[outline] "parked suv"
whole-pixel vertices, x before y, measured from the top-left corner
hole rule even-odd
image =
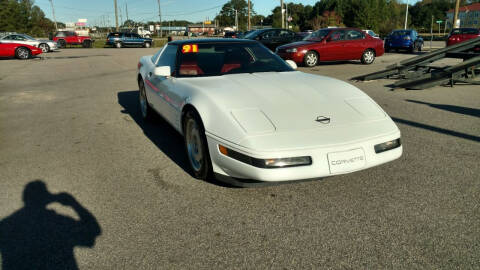
[[[109,33],[107,37],[106,45],[111,46],[118,47],[116,48],[127,47],[143,47],[148,48],[152,46],[153,42],[154,41],[150,38],[144,38],[140,36],[141,35],[135,33],[117,32],[112,32],[114,33]]]
[[[457,28],[452,30],[452,31],[449,35],[446,44],[446,46],[450,46],[467,40],[480,37],[480,29],[474,28]]]
[[[53,41],[57,42],[59,47],[61,48],[65,48],[67,44],[70,45],[81,45],[85,48],[89,48],[92,47],[94,40],[93,40],[88,36],[80,36],[76,33],[72,31],[57,31],[53,37]]]

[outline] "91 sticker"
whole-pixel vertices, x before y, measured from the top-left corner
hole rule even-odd
[[[198,51],[198,45],[196,44],[187,44],[182,46],[182,53],[197,53]]]

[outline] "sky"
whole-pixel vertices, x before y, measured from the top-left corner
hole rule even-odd
[[[114,0],[52,0],[55,10],[56,19],[60,22],[76,22],[79,18],[87,19],[89,25],[114,25],[115,21],[114,12]],[[207,19],[213,19],[220,10],[223,5],[230,0],[160,0],[162,11],[162,20],[186,20],[194,22],[199,22]],[[119,9],[119,21],[126,20],[126,8],[128,11],[128,18],[137,21],[143,21],[158,20],[158,5],[157,0],[117,0],[117,4]],[[272,9],[280,5],[280,0],[251,0],[257,14],[269,15]],[[39,6],[43,10],[47,17],[53,20],[51,5],[49,0],[34,0],[35,5]],[[314,5],[319,0],[283,0],[288,3],[301,3],[305,5]],[[411,3],[419,0],[410,0]]]

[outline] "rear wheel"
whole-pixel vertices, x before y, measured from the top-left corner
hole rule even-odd
[[[313,51],[309,51],[305,54],[304,58],[304,62],[303,60],[305,66],[310,67],[316,66],[318,62],[318,58],[319,58],[317,53]]]
[[[145,42],[144,45],[145,48],[150,48],[151,46],[150,42]]]
[[[142,117],[143,119],[148,121],[153,119],[154,115],[154,111],[153,110],[150,106],[147,99],[145,87],[144,82],[141,78],[138,83],[139,87],[139,103],[141,111]]]
[[[45,43],[40,43],[38,47],[42,50],[43,53],[46,53],[50,51],[50,49],[49,45]]]
[[[66,46],[66,41],[62,39],[58,41],[58,42],[60,48],[65,48]]]
[[[84,40],[82,43],[83,48],[90,48],[91,46],[91,41],[89,40]]]
[[[195,178],[205,180],[211,175],[211,162],[208,150],[207,140],[206,139],[204,127],[199,115],[193,110],[188,110],[185,114],[183,119],[184,141],[185,145],[185,149],[191,170]]]
[[[372,49],[369,49],[365,50],[361,58],[361,62],[364,64],[368,65],[373,63],[375,60],[375,53]]]
[[[21,59],[29,59],[31,56],[31,52],[28,48],[24,47],[20,47],[16,49],[15,54],[16,58]]]

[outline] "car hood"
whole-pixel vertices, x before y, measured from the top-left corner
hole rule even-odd
[[[280,49],[295,48],[293,47],[297,48],[299,47],[311,45],[312,44],[317,42],[309,41],[299,41],[297,42],[290,43],[282,46],[277,47]]]
[[[252,137],[264,137],[264,146],[268,144],[270,135],[283,137],[285,142],[283,146],[288,149],[296,146],[291,143],[291,138],[310,134],[311,139],[300,142],[310,146],[313,141],[319,142],[318,137],[319,132],[333,132],[337,129],[344,130],[345,136],[332,135],[333,141],[339,141],[362,137],[369,137],[383,133],[390,133],[398,130],[386,113],[369,97],[357,88],[345,82],[336,79],[294,71],[295,72],[275,72],[244,74],[237,74],[199,78],[189,78],[183,81],[202,92],[219,107],[224,115],[229,115],[232,122],[241,127],[245,136],[233,138],[224,138],[246,146],[255,147],[248,139]],[[222,137],[217,128],[206,126],[206,130]],[[378,122],[384,122],[379,126],[373,126]],[[371,128],[365,128],[371,123]]]

